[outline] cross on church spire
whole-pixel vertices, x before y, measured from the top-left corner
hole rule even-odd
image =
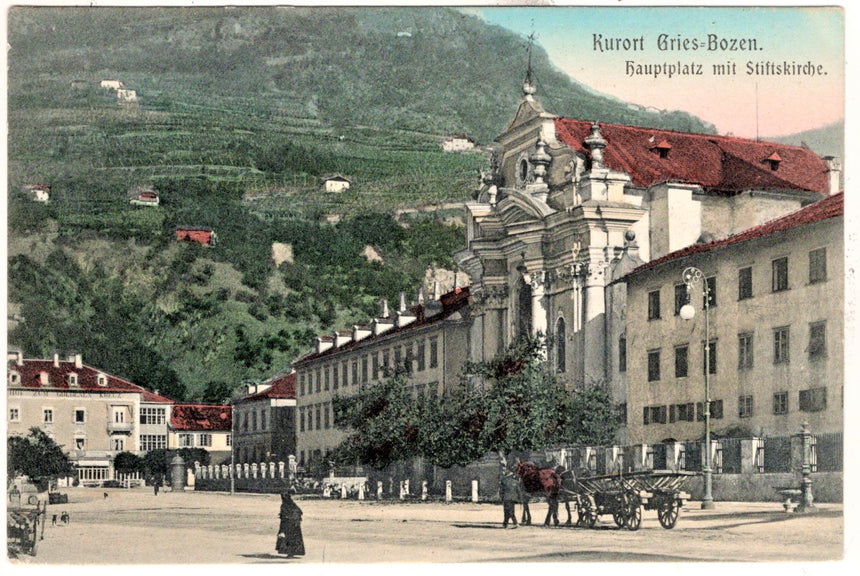
[[[527,51],[527,68],[523,84],[523,94],[528,99],[532,99],[532,98],[536,91],[534,84],[534,78],[532,66],[532,49],[534,44],[535,34],[534,29],[528,36],[529,41]],[[532,29],[534,27],[532,21]]]

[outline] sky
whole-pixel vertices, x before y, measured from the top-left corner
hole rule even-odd
[[[464,10],[525,36],[534,31],[536,43],[546,50],[553,64],[574,79],[600,92],[646,107],[685,110],[715,125],[720,133],[752,138],[781,136],[842,121],[845,115],[845,21],[842,9],[830,7],[637,7],[473,7]],[[792,75],[764,74],[787,63],[805,66]],[[759,64],[759,73],[748,74],[748,63]],[[620,39],[619,49],[613,49],[614,39]],[[660,45],[661,34],[668,41]],[[535,70],[539,83],[540,69]]]

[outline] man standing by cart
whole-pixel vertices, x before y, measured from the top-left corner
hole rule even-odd
[[[519,481],[510,470],[506,469],[503,474],[500,486],[500,495],[503,505],[504,517],[503,524],[503,528],[507,528],[509,521],[512,523],[512,528],[517,528],[517,522],[515,512],[515,503],[523,501],[523,494]]]

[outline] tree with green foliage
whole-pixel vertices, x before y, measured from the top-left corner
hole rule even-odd
[[[525,337],[518,340],[497,357],[487,362],[469,363],[465,368],[461,386],[440,397],[411,398],[408,376],[399,371],[377,385],[348,397],[336,397],[333,404],[336,426],[350,432],[335,454],[336,461],[348,463],[360,462],[380,470],[395,461],[421,456],[442,467],[468,464],[491,452],[497,452],[504,463],[509,453],[539,449],[562,443],[609,443],[616,430],[609,396],[601,385],[593,385],[572,393],[565,389],[548,369],[544,359],[544,338]]]
[[[7,482],[11,482],[16,476],[23,475],[27,476],[31,482],[40,484],[52,480],[73,475],[75,470],[74,466],[67,455],[63,452],[61,447],[42,430],[37,427],[32,427],[26,436],[12,435],[7,438]]]
[[[120,473],[129,474],[141,471],[143,464],[141,457],[131,452],[126,451],[118,453],[114,458],[113,465],[115,470]]]

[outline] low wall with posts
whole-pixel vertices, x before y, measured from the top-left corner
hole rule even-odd
[[[497,501],[499,490],[499,457],[493,453],[467,466],[444,469],[421,462],[399,462],[381,471],[368,470],[366,476],[343,479],[329,477],[302,483],[306,490],[325,496],[357,498],[361,484],[364,498],[403,499],[443,499],[464,500],[478,499],[484,501]],[[717,501],[781,501],[778,489],[801,487],[804,449],[801,435],[783,437],[713,439],[710,447],[713,498]],[[510,455],[508,464],[512,466],[518,457],[541,466],[561,466],[572,469],[578,474],[600,475],[655,470],[702,472],[705,456],[705,442],[701,441],[623,446],[560,446],[545,450]],[[807,452],[808,477],[812,482],[814,500],[820,502],[843,502],[843,451],[842,434],[813,434]],[[281,463],[235,464],[234,488],[241,492],[279,492],[291,485],[289,467]],[[195,466],[195,490],[230,490],[230,465],[214,466]],[[702,476],[692,476],[684,488],[695,501],[703,497]]]

